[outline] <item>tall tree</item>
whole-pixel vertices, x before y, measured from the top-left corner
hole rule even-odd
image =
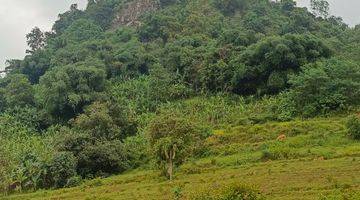
[[[37,100],[44,109],[55,118],[60,119],[68,120],[72,118],[82,111],[83,107],[92,103],[104,89],[105,85],[105,71],[92,66],[74,65],[68,65],[70,66],[58,67],[49,71],[43,76],[41,77],[37,92]]]
[[[32,29],[31,32],[26,35],[27,41],[27,43],[30,48],[30,50],[26,50],[26,53],[31,53],[31,54],[38,50],[43,48],[45,44],[45,34],[39,29],[41,28],[36,27]]]
[[[5,97],[7,106],[12,107],[20,106],[21,107],[32,105],[34,104],[34,92],[32,86],[25,75],[20,74],[16,74],[12,76],[11,77],[9,84],[5,87]]]
[[[173,112],[169,113],[161,114],[152,120],[148,126],[148,133],[151,149],[159,167],[168,178],[172,180],[173,176],[174,168],[182,163],[189,157],[194,153],[199,146],[201,142],[202,129],[198,125],[187,119]]]
[[[69,11],[66,12],[58,15],[58,19],[54,24],[52,28],[52,31],[56,33],[58,35],[62,34],[73,22],[84,17],[84,12],[79,9],[77,4],[72,4]]]
[[[311,7],[312,13],[316,16],[324,18],[328,18],[329,14],[329,3],[325,0],[311,0]]]

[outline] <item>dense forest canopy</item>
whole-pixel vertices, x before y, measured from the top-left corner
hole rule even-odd
[[[0,79],[0,170],[0,182],[5,187],[16,184],[22,189],[55,188],[75,185],[82,179],[115,174],[139,167],[156,167],[163,170],[165,175],[172,179],[172,167],[179,165],[191,156],[203,156],[206,152],[199,141],[211,134],[211,129],[224,123],[251,124],[267,121],[285,121],[297,117],[310,117],[348,110],[358,106],[360,94],[360,27],[349,28],[339,17],[329,15],[327,2],[323,0],[312,0],[312,10],[296,7],[296,2],[292,0],[271,1],[264,0],[89,0],[85,10],[80,10],[74,3],[67,12],[59,15],[50,32],[43,32],[36,26],[27,36],[29,48],[24,59],[7,61],[6,76]],[[146,11],[135,16],[126,14],[127,9]],[[132,22],[124,25],[118,20],[128,17],[122,21]]]

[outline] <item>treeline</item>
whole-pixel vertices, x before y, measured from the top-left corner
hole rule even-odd
[[[139,26],[130,27],[124,26],[114,27],[113,19],[128,1],[119,0],[88,1],[88,7],[83,11],[72,5],[70,10],[60,15],[50,32],[43,32],[36,27],[27,35],[29,47],[28,54],[23,60],[9,60],[5,77],[0,80],[0,138],[2,142],[0,149],[0,180],[4,191],[15,188],[22,189],[55,188],[77,185],[84,179],[115,174],[139,167],[158,167],[171,179],[175,168],[192,156],[206,156],[206,150],[201,141],[211,134],[211,128],[225,124],[261,123],[265,121],[283,121],[298,117],[309,117],[328,114],[334,111],[345,111],[358,106],[360,94],[360,27],[350,28],[339,18],[328,15],[326,0],[313,0],[312,13],[305,8],[298,8],[293,0],[284,0],[276,2],[263,0],[160,0],[160,9],[154,12],[144,13]]]

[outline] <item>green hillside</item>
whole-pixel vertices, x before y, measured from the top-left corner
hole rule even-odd
[[[51,31],[45,32],[36,27],[26,36],[29,48],[23,60],[8,60],[5,74],[0,80],[0,199],[155,199],[226,200],[297,199],[360,199],[360,164],[360,26],[350,27],[339,17],[329,15],[329,3],[324,0],[312,0],[311,9],[297,7],[294,0],[269,1],[263,0],[89,0],[86,9],[80,10],[75,3],[67,12],[60,14]]]
[[[177,171],[175,180],[169,181],[159,176],[159,172],[151,170],[138,170],[126,172],[125,174],[105,179],[98,179],[86,182],[79,187],[52,191],[43,191],[31,194],[9,196],[4,199],[189,199],[193,193],[201,192],[206,188],[219,187],[237,182],[254,185],[269,199],[358,199],[360,194],[359,160],[360,144],[344,137],[344,129],[342,118],[322,118],[311,120],[276,123],[269,123],[252,126],[241,126],[215,131],[213,136],[206,140],[206,145],[209,149],[209,155],[203,158],[190,161],[181,166]],[[288,137],[283,141],[276,140],[278,133],[285,133]]]

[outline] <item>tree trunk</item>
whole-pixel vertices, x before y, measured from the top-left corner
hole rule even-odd
[[[165,155],[167,159],[167,171],[170,182],[173,178],[173,175],[174,161],[176,153],[176,145],[174,145],[173,147],[172,145],[172,149],[168,152],[165,152]]]
[[[171,156],[170,159],[168,161],[168,171],[167,169],[168,173],[169,179],[171,181],[173,177],[173,160]]]

